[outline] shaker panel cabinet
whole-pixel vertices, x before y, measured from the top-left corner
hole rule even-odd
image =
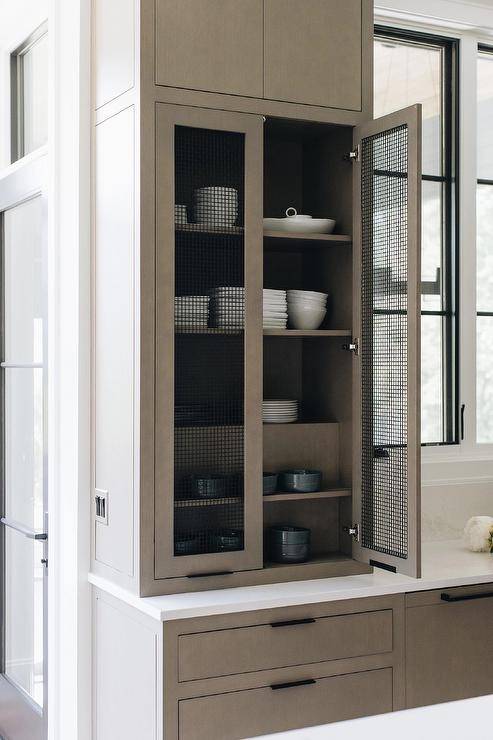
[[[263,0],[243,0],[236,2],[224,0],[156,0],[156,84],[181,88],[256,97],[262,97],[262,22]]]
[[[344,720],[392,711],[392,668],[285,683],[280,683],[253,689],[179,701],[179,740],[232,740]]]
[[[362,0],[346,0],[342,3],[328,0],[304,0],[303,4],[296,0],[264,0],[264,97],[269,99],[358,111],[362,109],[362,47],[364,40],[362,29]]]
[[[450,589],[442,591],[411,594],[407,596],[406,625],[406,704],[409,708],[468,698],[493,693],[493,635],[491,627],[493,618],[493,584],[479,587]]]

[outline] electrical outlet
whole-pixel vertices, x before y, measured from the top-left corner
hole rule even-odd
[[[108,491],[100,489],[95,489],[95,520],[101,524],[108,525]]]

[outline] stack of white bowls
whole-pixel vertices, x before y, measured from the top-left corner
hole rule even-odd
[[[222,286],[214,289],[211,295],[211,317],[213,326],[220,328],[242,329],[244,327],[245,307],[245,287]]]
[[[287,299],[289,319],[290,326],[295,329],[306,330],[311,330],[318,329],[325,318],[327,310],[327,302],[328,294],[313,291],[297,290],[287,290]]]
[[[298,417],[298,400],[290,400],[282,399],[280,400],[264,400],[262,405],[263,419],[263,423],[291,423],[297,421]]]
[[[197,189],[194,193],[195,197],[194,212],[195,222],[207,227],[231,227],[235,225],[238,217],[238,192],[235,188],[219,186],[211,186]]]
[[[206,328],[208,324],[209,304],[209,296],[194,295],[190,296],[175,296],[175,324],[176,328],[181,329]]]
[[[263,328],[268,329],[286,329],[288,316],[287,309],[286,290],[263,289]]]

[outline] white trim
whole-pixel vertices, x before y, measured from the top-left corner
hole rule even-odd
[[[90,209],[88,196],[90,183],[89,110],[89,34],[90,4],[82,0],[50,0],[49,24],[50,52],[50,114],[49,137],[50,168],[49,227],[49,323],[52,340],[49,349],[49,413],[50,521],[49,558],[50,568],[49,607],[50,611],[48,667],[49,673],[48,740],[88,740],[91,736],[91,596],[86,577],[89,566],[89,409],[88,278]]]

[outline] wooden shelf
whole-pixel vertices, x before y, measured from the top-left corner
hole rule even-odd
[[[180,225],[176,224],[175,229],[177,233],[198,233],[206,235],[242,235],[244,232],[244,227],[237,226],[225,227],[208,227],[200,224],[190,223],[192,224]]]
[[[264,329],[263,332],[264,336],[278,336],[295,338],[298,337],[316,337],[320,338],[327,337],[342,337],[351,336],[352,334],[351,329],[328,329],[308,330],[286,329]]]
[[[324,499],[350,497],[351,495],[351,488],[338,488],[335,489],[310,493],[306,493],[280,492],[272,494],[268,494],[263,496],[264,503],[273,502],[303,500]]]
[[[183,328],[175,327],[175,334],[186,335],[197,335],[195,334],[204,335],[239,335],[244,333],[244,329],[230,328],[199,327],[193,328]]]
[[[267,248],[272,250],[289,248],[292,249],[317,248],[327,247],[341,245],[350,245],[352,242],[352,237],[348,235],[334,234],[304,234],[264,230],[264,241]]]
[[[358,562],[354,560],[349,556],[336,551],[323,556],[318,556],[306,562],[297,564],[264,562],[263,577],[260,582],[271,582],[267,574],[274,572],[278,573],[278,577],[284,580],[302,580],[324,578],[338,576],[347,576],[373,572],[372,567]]]
[[[193,508],[197,507],[200,508],[204,506],[212,506],[236,504],[240,503],[243,499],[238,496],[222,496],[224,497],[210,498],[180,499],[176,499],[174,502],[174,508]]]

